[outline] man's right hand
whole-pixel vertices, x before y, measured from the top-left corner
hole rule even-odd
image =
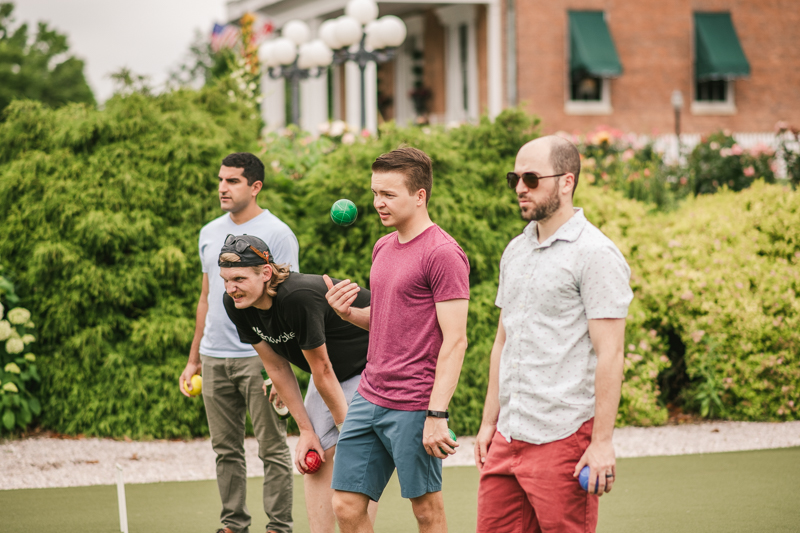
[[[490,424],[482,423],[475,440],[474,453],[476,465],[480,471],[484,466],[490,445],[496,431],[496,424]]]
[[[305,462],[305,458],[309,450],[315,450],[319,455],[322,461],[325,462],[325,454],[319,439],[317,435],[312,431],[305,431],[301,430],[295,451],[295,466],[300,473],[304,475],[308,469],[308,468]]]
[[[343,280],[334,285],[330,277],[324,273],[323,278],[329,290],[326,294],[326,298],[329,304],[340,317],[346,320],[350,317],[351,311],[351,305],[355,300],[361,288],[356,283],[352,283],[349,279]]]
[[[192,396],[186,390],[192,390],[191,377],[194,375],[200,375],[202,367],[201,363],[194,363],[190,361],[185,368],[179,378],[179,385],[181,393],[185,396],[191,398]]]

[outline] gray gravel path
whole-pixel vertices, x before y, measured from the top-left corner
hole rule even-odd
[[[114,484],[116,463],[122,465],[126,484],[215,479],[215,456],[207,438],[185,442],[177,441],[126,442],[107,439],[87,439],[32,438],[0,442],[0,490]],[[617,457],[693,454],[800,446],[800,421],[779,423],[709,422],[650,428],[620,428],[615,431],[614,440]],[[460,446],[456,454],[444,461],[445,466],[474,465],[472,451],[474,437],[459,437]],[[249,438],[245,443],[249,477],[261,476],[255,439]],[[289,445],[292,452],[297,438],[289,436]]]

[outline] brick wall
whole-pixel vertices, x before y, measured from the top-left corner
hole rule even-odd
[[[542,117],[544,131],[585,131],[601,124],[650,135],[674,131],[674,116],[670,101],[672,90],[681,89],[686,103],[682,115],[682,132],[701,133],[723,128],[735,131],[771,131],[777,119],[800,125],[800,42],[795,31],[800,25],[800,2],[792,0],[516,0],[518,87],[519,101],[530,111]],[[568,10],[604,10],[623,68],[623,75],[611,81],[612,114],[600,116],[569,116],[563,111],[567,92]],[[736,80],[734,90],[737,113],[729,116],[694,116],[689,109],[693,91],[693,62],[694,30],[693,13],[698,11],[729,11],[751,69],[750,78]]]

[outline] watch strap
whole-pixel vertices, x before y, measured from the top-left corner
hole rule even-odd
[[[427,410],[426,418],[427,417],[442,418],[450,420],[449,419],[449,412],[447,411],[443,411]]]

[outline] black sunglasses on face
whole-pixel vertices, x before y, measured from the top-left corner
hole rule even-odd
[[[566,173],[548,176],[539,176],[535,173],[531,172],[526,172],[520,175],[514,172],[509,172],[506,177],[509,188],[516,189],[519,181],[521,179],[528,189],[534,189],[538,187],[539,180],[547,178],[559,177],[565,175]]]

